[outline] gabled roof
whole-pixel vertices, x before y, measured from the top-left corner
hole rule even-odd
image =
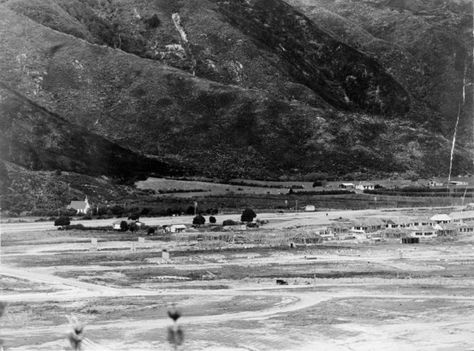
[[[451,221],[451,217],[449,215],[445,214],[436,214],[430,218],[430,220],[435,221]]]
[[[402,217],[398,216],[397,217],[393,217],[388,219],[384,219],[384,222],[387,224],[395,224],[399,225],[404,224],[409,224],[413,222],[413,218],[401,216]]]
[[[439,230],[457,230],[458,226],[458,225],[451,223],[447,223],[449,224],[444,224],[438,225],[442,228]]]
[[[71,202],[68,206],[68,208],[78,210],[85,210],[87,207],[87,203],[84,201],[71,201]]]
[[[474,211],[472,210],[470,211],[452,212],[449,215],[449,217],[453,219],[453,220],[469,218],[474,218]]]
[[[380,226],[385,224],[385,222],[383,219],[375,217],[370,217],[366,218],[360,218],[353,221],[351,222],[356,226]]]
[[[438,230],[443,228],[438,225],[432,226],[423,225],[425,226],[418,226],[411,228],[409,228],[409,230],[414,232],[415,231],[421,231],[425,232],[426,231],[433,231]]]

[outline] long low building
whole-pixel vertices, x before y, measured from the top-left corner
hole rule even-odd
[[[452,212],[448,215],[454,223],[455,222],[465,222],[474,221],[474,211],[472,210],[470,211],[466,211]]]

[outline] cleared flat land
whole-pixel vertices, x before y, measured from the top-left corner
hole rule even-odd
[[[12,231],[3,235],[0,281],[1,300],[8,301],[7,313],[0,320],[0,336],[8,350],[67,350],[68,316],[73,315],[85,323],[88,341],[83,350],[167,350],[166,329],[170,324],[165,311],[171,303],[176,303],[183,312],[181,324],[185,332],[184,350],[474,350],[474,241],[468,236],[449,242],[435,242],[411,246],[392,243],[365,245],[348,242],[289,250],[285,248],[247,248],[237,245],[221,251],[204,251],[204,243],[148,241],[134,253],[130,251],[131,243],[137,240],[128,234],[120,241],[117,233],[45,231],[31,232]],[[263,233],[268,233],[296,220],[273,218]],[[91,235],[99,239],[102,250],[90,251]],[[171,248],[171,261],[161,261],[160,249]],[[285,279],[289,285],[275,285],[275,279]]]

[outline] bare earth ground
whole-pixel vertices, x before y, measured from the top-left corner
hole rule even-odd
[[[17,228],[9,232],[3,231],[2,264],[0,274],[0,299],[8,303],[7,312],[0,320],[0,336],[8,350],[68,350],[66,335],[69,330],[67,316],[75,315],[86,324],[87,341],[83,350],[171,350],[166,340],[166,328],[171,324],[165,310],[174,301],[184,313],[180,321],[185,333],[184,350],[474,350],[474,239],[465,236],[453,242],[436,242],[411,246],[392,243],[365,245],[350,243],[300,248],[295,250],[251,248],[208,252],[188,252],[172,243],[148,242],[134,252],[130,251],[131,240],[118,240],[114,233],[93,233],[101,242],[101,251],[89,251],[91,233],[48,231],[22,231]],[[271,219],[269,228],[292,226],[296,219],[288,217],[284,219]],[[170,262],[162,263],[159,252],[165,246],[173,248]],[[277,278],[285,279],[290,285],[279,286],[274,283]],[[299,223],[309,223],[308,219],[300,218]]]

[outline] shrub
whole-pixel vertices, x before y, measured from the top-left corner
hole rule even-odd
[[[244,210],[241,216],[241,221],[244,222],[252,222],[255,217],[257,216],[255,212],[252,209],[248,208]]]
[[[225,226],[227,226],[238,225],[239,223],[235,221],[228,219],[229,220],[224,220],[222,225]]]
[[[212,224],[215,224],[216,222],[216,218],[214,216],[210,216],[209,218],[209,222]]]
[[[201,225],[205,224],[205,218],[200,214],[196,216],[193,219],[193,225]]]
[[[120,226],[120,230],[124,232],[128,230],[129,228],[128,223],[125,221],[121,221]]]
[[[139,230],[139,228],[137,224],[133,222],[128,226],[128,230],[129,228],[130,232],[134,233],[132,232]]]
[[[155,233],[155,228],[150,227],[149,229],[148,227],[147,234],[148,235],[154,235]]]
[[[61,211],[61,217],[71,217],[77,214],[77,211],[73,209],[66,209],[65,211]]]
[[[70,218],[65,216],[63,216],[58,218],[54,221],[54,225],[57,226],[66,226],[70,225]]]
[[[144,21],[148,28],[156,28],[160,26],[161,24],[161,22],[156,13],[150,17],[144,20]]]

